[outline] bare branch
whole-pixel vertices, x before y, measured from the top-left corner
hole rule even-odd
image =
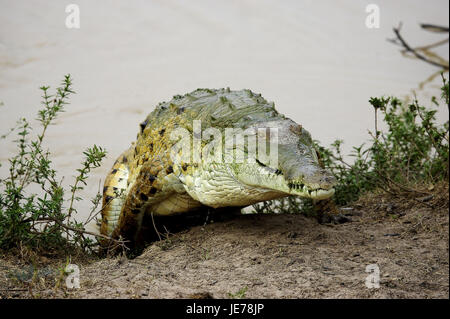
[[[63,223],[59,220],[55,218],[52,218],[48,217],[46,218],[40,218],[35,221],[36,222],[54,222],[65,229],[73,231],[77,233],[91,235],[97,237],[98,237],[111,241],[115,242],[122,245],[127,241],[112,238],[112,237],[101,234],[88,231],[70,226]],[[25,219],[24,222],[28,221],[30,219]]]
[[[426,30],[431,32],[442,33],[447,33],[450,31],[449,27],[440,26],[429,24],[420,24],[421,27]]]
[[[406,52],[409,52],[417,58],[430,64],[444,69],[449,71],[449,65],[434,61],[418,53],[416,49],[412,48],[403,38],[400,33],[400,30],[402,25],[400,24],[397,28],[395,27],[394,26],[393,30],[396,36],[396,39],[389,39],[387,40],[397,45],[399,45],[403,47]]]

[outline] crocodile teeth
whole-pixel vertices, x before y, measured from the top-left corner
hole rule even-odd
[[[302,183],[298,183],[290,182],[288,185],[290,189],[296,189],[300,190],[307,191],[307,187]]]
[[[319,188],[317,189],[312,189],[308,188],[305,184],[302,183],[290,182],[288,184],[290,190],[294,190],[295,192],[299,192],[303,193],[309,197],[315,199],[325,199],[330,197],[334,194],[335,190],[333,188],[327,190]]]

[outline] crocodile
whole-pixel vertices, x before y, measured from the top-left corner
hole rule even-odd
[[[128,241],[130,248],[140,240],[144,216],[165,216],[185,213],[205,207],[219,208],[228,207],[243,207],[260,202],[292,195],[319,200],[327,199],[334,195],[335,177],[321,165],[310,134],[305,128],[277,111],[273,102],[266,101],[261,95],[248,90],[222,89],[199,89],[184,95],[176,95],[168,102],[160,102],[139,126],[137,138],[126,151],[119,156],[106,178],[104,183],[102,217],[100,233],[109,237]],[[257,147],[250,147],[251,136],[258,139]],[[187,132],[191,140],[181,142],[183,135],[179,132]],[[272,150],[276,156],[276,162],[268,155]],[[237,143],[241,135],[247,143]],[[196,155],[194,147],[203,151]],[[226,132],[235,129],[231,135]]]

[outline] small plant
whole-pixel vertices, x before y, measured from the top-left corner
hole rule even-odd
[[[242,299],[246,297],[246,293],[248,289],[248,287],[246,286],[242,288],[237,292],[235,293],[228,293],[228,296],[233,299]]]
[[[61,85],[54,95],[50,95],[48,86],[42,86],[42,108],[38,111],[37,119],[41,126],[41,131],[35,138],[31,137],[32,128],[29,122],[24,118],[17,122],[17,126],[1,137],[4,138],[12,132],[17,131],[17,153],[9,159],[9,175],[0,179],[0,249],[18,248],[24,246],[49,253],[53,250],[58,251],[77,247],[83,250],[89,250],[96,245],[87,235],[96,235],[85,231],[85,225],[90,221],[91,217],[84,223],[74,221],[72,215],[77,212],[74,204],[82,198],[77,197],[77,192],[85,186],[90,171],[94,168],[99,167],[106,154],[105,150],[95,145],[82,152],[85,156],[74,182],[69,191],[70,197],[67,209],[64,196],[67,191],[61,185],[62,180],[58,180],[56,171],[52,167],[52,163],[49,150],[45,150],[42,145],[47,130],[59,113],[64,112],[64,108],[68,103],[68,99],[71,94],[75,93],[72,89],[72,80],[70,75],[66,75]],[[100,203],[101,195],[97,195],[92,201],[94,205],[91,215]],[[35,194],[31,189],[36,190],[36,185],[40,192]]]

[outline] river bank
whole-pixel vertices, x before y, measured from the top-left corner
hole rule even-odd
[[[314,219],[296,214],[241,215],[225,221],[196,226],[170,236],[166,240],[158,241],[147,247],[141,255],[134,259],[120,257],[97,259],[87,259],[82,256],[72,256],[72,263],[77,264],[80,270],[80,289],[68,289],[65,285],[65,278],[59,270],[67,262],[66,258],[34,257],[34,264],[10,254],[0,255],[0,298],[258,298],[449,298],[449,241],[448,185],[442,185],[430,191],[431,195],[417,198],[397,198],[384,194],[368,194],[344,211],[350,221],[342,224],[320,224]],[[380,272],[380,287],[370,289],[364,284],[368,275],[365,271],[368,265],[377,265]]]

